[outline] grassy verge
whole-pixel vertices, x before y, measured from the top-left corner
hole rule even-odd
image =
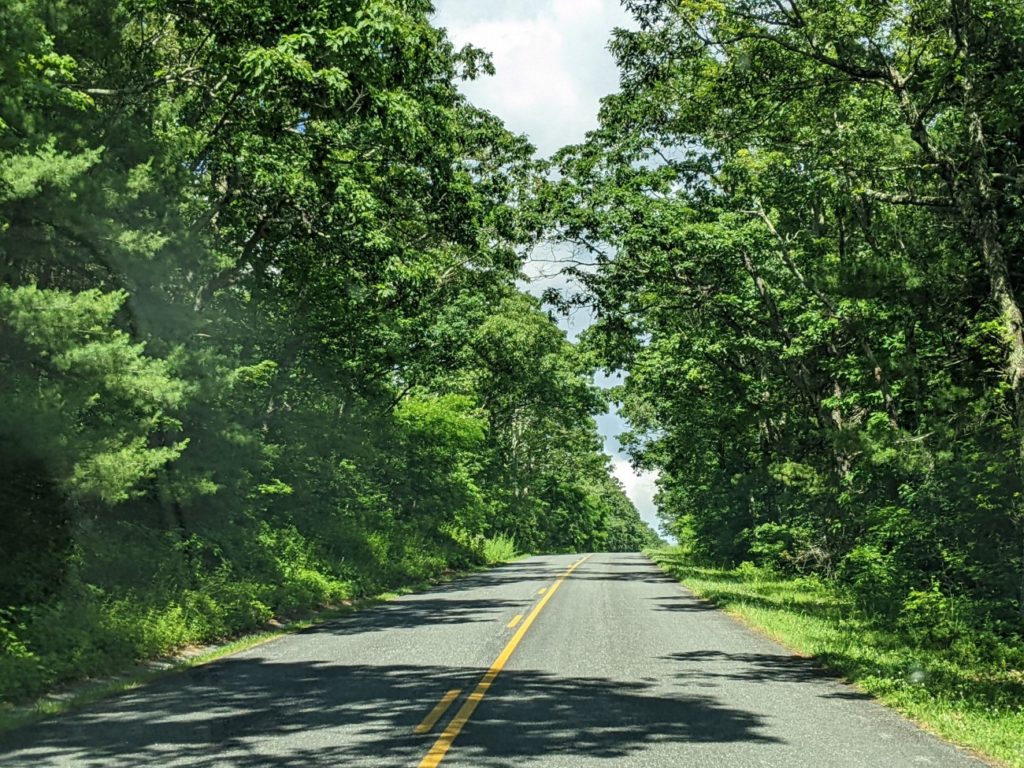
[[[1024,768],[1024,673],[1019,664],[1007,663],[1005,659],[1021,659],[1024,653],[1005,653],[1001,662],[967,659],[947,648],[921,648],[892,628],[881,626],[863,613],[838,588],[815,578],[783,576],[748,566],[730,570],[694,566],[679,548],[670,548],[647,552],[658,565],[701,597],[708,599],[751,626],[802,654],[811,656],[864,691],[895,708],[941,736],[1015,768]]]
[[[343,605],[327,608],[285,621],[262,631],[241,634],[227,642],[205,647],[196,652],[160,658],[124,669],[117,674],[97,680],[86,680],[61,687],[31,701],[19,703],[0,702],[0,733],[24,726],[45,718],[77,710],[108,697],[143,686],[165,676],[210,663],[281,637],[371,606],[479,571],[528,556],[517,554],[512,550],[505,559],[492,559],[499,553],[489,553],[487,564],[444,573],[439,577],[414,583],[382,593],[353,600]]]

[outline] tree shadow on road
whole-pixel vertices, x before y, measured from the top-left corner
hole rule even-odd
[[[504,623],[508,616],[528,604],[528,600],[501,599],[487,598],[445,597],[431,593],[426,593],[411,599],[390,602],[368,608],[303,630],[300,634],[323,634],[344,635],[437,625],[492,622],[500,620]]]
[[[429,748],[437,734],[414,735],[413,728],[447,689],[460,688],[463,700],[483,674],[483,669],[397,665],[363,666],[316,662],[284,662],[249,657],[228,659],[108,701],[87,711],[16,732],[0,743],[0,763],[9,768],[62,764],[116,768],[146,764],[163,765],[174,759],[191,766],[281,766],[415,765]],[[770,743],[778,741],[762,733],[762,719],[753,713],[724,706],[706,696],[665,696],[648,683],[621,683],[602,678],[571,679],[534,671],[506,671],[497,681],[454,747],[472,766],[519,766],[555,753],[624,758],[658,742],[725,742]]]
[[[677,662],[679,666],[675,676],[679,679],[712,681],[721,680],[766,683],[799,683],[820,682],[824,680],[838,680],[835,676],[809,659],[792,654],[776,653],[728,653],[716,650],[697,650],[675,653],[661,657]]]
[[[111,768],[172,763],[207,768],[214,766],[355,766],[416,765],[437,735],[414,735],[413,728],[448,689],[459,688],[463,701],[485,672],[482,668],[397,664],[354,664],[316,656],[320,643],[314,639],[299,658],[284,643],[272,644],[177,675],[101,703],[79,713],[17,731],[0,740],[0,765],[7,767],[66,765]],[[572,678],[536,671],[504,671],[456,743],[456,750],[473,766],[518,766],[556,754],[620,758],[640,754],[651,745],[667,742],[713,742],[776,743],[758,714],[722,704],[713,696],[666,692],[655,680],[622,682],[600,677]],[[507,599],[507,592],[491,591],[506,583],[547,585],[571,561],[514,563],[484,574],[466,577],[418,595],[413,595],[308,629],[306,635],[356,634],[500,620],[536,599],[533,589],[525,589],[523,599]],[[655,571],[629,563],[624,567],[574,571],[572,578],[667,580]]]
[[[681,595],[668,598],[663,597],[647,598],[648,600],[657,601],[657,606],[656,610],[662,611],[685,612],[713,612],[717,610],[716,606],[710,602],[689,596]]]
[[[588,581],[593,581],[658,583],[662,583],[678,587],[678,582],[652,566],[648,568],[632,568],[628,569],[620,568],[601,570],[592,570],[582,569],[574,572],[570,578]]]
[[[393,629],[397,627],[415,627],[433,624],[452,624],[494,621],[530,606],[536,593],[531,589],[523,589],[521,599],[493,597],[494,592],[509,584],[524,585],[534,581],[537,587],[548,586],[575,560],[562,557],[559,561],[533,560],[506,564],[484,572],[467,575],[417,594],[411,594],[308,629],[309,633],[326,632],[337,634],[353,634]],[[626,566],[595,563],[594,569],[579,568],[569,576],[573,581],[655,582],[675,586],[675,582],[653,566],[635,567],[631,561]],[[648,562],[640,555],[636,555],[637,561]]]

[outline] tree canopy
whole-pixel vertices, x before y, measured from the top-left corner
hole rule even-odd
[[[611,45],[621,68],[621,91],[604,99],[599,129],[555,158],[559,176],[546,195],[552,235],[590,254],[597,269],[577,270],[583,289],[573,300],[592,305],[599,319],[586,342],[608,368],[629,371],[619,396],[632,425],[631,450],[640,464],[660,470],[659,511],[664,523],[699,556],[722,564],[750,560],[773,567],[835,577],[855,590],[863,604],[890,617],[911,615],[923,606],[999,633],[1021,632],[1024,613],[1024,513],[1021,506],[1024,426],[1024,324],[1021,319],[1021,55],[1024,50],[1024,5],[980,0],[918,0],[903,2],[637,0],[627,3],[638,26],[617,32]]]
[[[0,6],[0,478],[0,695],[27,695],[64,678],[101,671],[130,659],[258,625],[277,613],[333,603],[485,560],[490,541],[510,538],[524,552],[640,548],[655,538],[610,475],[593,420],[606,400],[591,383],[589,365],[539,305],[514,287],[536,219],[526,200],[540,179],[530,144],[458,94],[457,83],[490,70],[487,55],[469,46],[458,50],[430,21],[431,5],[423,0],[78,1],[26,0]]]

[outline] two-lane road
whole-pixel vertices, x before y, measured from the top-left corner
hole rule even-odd
[[[339,766],[575,766],[849,768],[920,766],[975,768],[984,765],[836,681],[820,676],[810,664],[694,599],[639,554],[534,557],[388,603],[169,678],[89,708],[0,738],[0,767],[51,766]]]

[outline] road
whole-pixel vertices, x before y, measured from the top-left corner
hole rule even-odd
[[[590,767],[699,768],[852,768],[918,766],[978,768],[984,764],[930,735],[696,599],[638,554],[534,557],[369,609],[157,682],[70,715],[15,732],[0,741],[2,768],[160,766],[301,766]]]

